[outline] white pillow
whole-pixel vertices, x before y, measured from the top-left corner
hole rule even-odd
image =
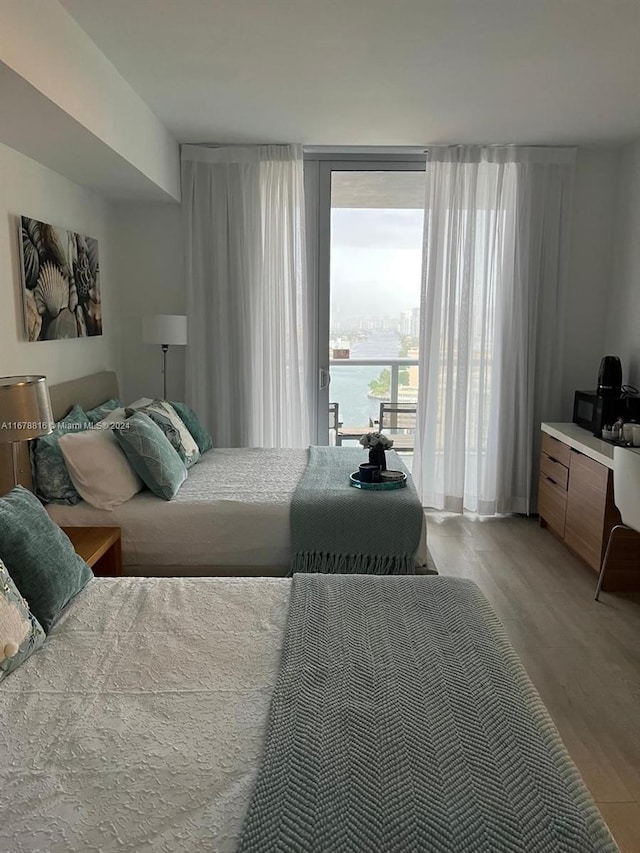
[[[86,502],[99,509],[112,510],[138,493],[143,487],[142,481],[134,471],[120,447],[111,429],[101,426],[113,419],[113,413],[91,429],[76,433],[70,433],[60,437],[59,444],[72,482],[80,495]]]

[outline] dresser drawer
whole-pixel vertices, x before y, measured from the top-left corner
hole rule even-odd
[[[569,469],[561,463],[556,461],[543,452],[540,461],[540,472],[559,486],[566,491],[568,485]]]
[[[545,474],[541,473],[539,479],[538,502],[538,511],[540,516],[560,537],[564,537],[567,500],[566,489],[547,477]]]
[[[553,460],[558,462],[568,468],[570,464],[571,452],[571,448],[566,444],[554,438],[547,433],[542,432],[542,451]]]
[[[571,456],[570,473],[565,531],[565,543],[596,571],[600,568],[605,541],[605,519],[607,503],[608,484],[610,473],[608,468],[573,449]]]

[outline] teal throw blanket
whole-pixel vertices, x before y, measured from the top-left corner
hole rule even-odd
[[[362,449],[311,446],[309,462],[292,498],[291,513],[292,560],[291,573],[302,572],[380,574],[406,574],[414,572],[414,556],[419,544],[424,520],[423,509],[410,477],[406,488],[390,491],[367,491],[351,487],[349,478],[368,457]],[[395,452],[387,452],[388,468],[406,470]]]
[[[262,761],[237,853],[568,853],[616,853],[617,847],[491,607],[473,582],[456,578],[408,576],[295,575],[281,663],[273,695]]]

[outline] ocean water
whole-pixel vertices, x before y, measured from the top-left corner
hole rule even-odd
[[[384,366],[352,366],[347,359],[343,365],[332,365],[330,369],[331,381],[329,391],[330,401],[339,403],[339,411],[340,419],[346,427],[362,427],[364,431],[369,429],[369,419],[378,420],[380,400],[367,397],[370,381],[377,378]],[[351,352],[351,358],[395,358],[399,357],[400,339],[395,332],[376,331],[370,333],[365,340],[354,343]]]

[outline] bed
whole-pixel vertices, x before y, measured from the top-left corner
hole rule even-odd
[[[339,825],[340,845],[322,845],[321,836],[289,846],[254,846],[246,830],[269,753],[264,740],[272,735],[274,707],[267,727],[270,702],[282,708],[281,676],[293,649],[287,618],[296,579],[178,578],[94,579],[73,600],[47,638],[45,646],[0,685],[0,790],[0,850],[13,852],[82,853],[120,851],[184,853],[284,849],[306,853],[311,850],[455,851],[459,853],[549,853],[559,851],[614,853],[616,847],[536,693],[485,600],[471,581],[436,577],[368,578],[330,576],[295,576],[311,583],[315,577],[332,588],[346,582],[365,599],[374,584],[402,591],[407,601],[421,601],[421,628],[412,645],[427,644],[428,654],[412,661],[431,686],[430,699],[451,712],[415,714],[399,697],[388,734],[396,738],[395,756],[411,784],[404,786],[376,775],[376,753],[384,752],[385,736],[373,750],[371,772],[355,761],[349,792],[372,828],[380,823],[378,805],[396,797],[403,807],[388,826],[393,843],[376,847],[359,844],[350,815]],[[382,678],[393,682],[411,655],[391,611],[375,618],[395,665],[381,658],[368,678],[354,679],[345,707],[322,707],[323,719],[369,720],[355,729],[372,740],[380,730],[367,697]],[[540,810],[529,808],[528,796],[505,800],[494,786],[493,762],[500,769],[501,784],[529,790],[532,804],[542,795]],[[439,803],[439,778],[457,767],[451,782],[456,794]],[[352,664],[346,647],[323,674],[341,678],[339,660]],[[478,738],[455,736],[474,730],[481,705],[487,711]],[[448,847],[448,832],[463,832],[466,842]],[[357,755],[355,735],[343,743],[348,757]],[[487,760],[476,743],[486,743],[496,741]],[[288,822],[295,822],[296,803],[286,802]],[[431,747],[431,758],[415,750],[420,741]],[[338,790],[344,782],[336,768],[333,779]],[[554,767],[551,780],[542,773],[547,763]],[[384,798],[377,800],[381,785],[389,785]],[[527,843],[508,841],[515,836],[528,838]],[[527,825],[520,818],[523,798]],[[318,813],[317,834],[325,819]],[[293,764],[304,761],[304,749]]]
[[[61,526],[117,526],[122,530],[123,574],[133,576],[215,575],[284,576],[289,570],[291,554],[290,506],[293,494],[307,463],[308,450],[271,450],[258,448],[211,449],[203,455],[201,461],[190,469],[188,477],[173,500],[166,502],[145,490],[112,511],[99,510],[83,501],[73,506],[50,504],[46,507],[52,518]],[[51,387],[53,416],[60,419],[76,402],[86,410],[118,395],[117,376],[110,371]],[[421,539],[415,554],[415,564],[418,571],[427,569],[429,562],[426,539],[426,522],[423,518]]]

